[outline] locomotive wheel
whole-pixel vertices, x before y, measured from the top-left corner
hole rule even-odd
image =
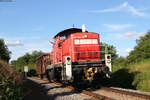
[[[93,79],[92,86],[95,88],[100,88],[102,86],[106,86],[110,83],[109,82],[108,78],[107,78],[105,73],[101,72],[99,72],[95,74]]]
[[[43,74],[40,74],[40,78],[43,79]]]
[[[52,82],[52,81],[54,78],[53,69],[48,70],[46,71],[47,79],[50,81],[48,82]]]
[[[47,77],[50,83],[52,81],[51,78],[51,71],[49,69],[47,72]]]
[[[54,69],[54,73],[55,81],[61,82],[61,67],[56,68]]]
[[[73,76],[73,83],[76,88],[81,89],[86,87],[85,84],[86,86],[84,79],[84,75],[83,70],[75,70]]]

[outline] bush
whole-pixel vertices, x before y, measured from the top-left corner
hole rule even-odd
[[[131,65],[129,66],[130,72],[134,72],[137,71],[140,72],[136,75],[132,84],[136,87],[137,90],[147,91],[150,92],[150,69],[149,71],[150,67],[150,59],[146,59],[148,60],[143,60],[143,61],[132,65],[131,67]]]
[[[126,58],[122,57],[117,57],[119,58],[114,59],[113,64],[113,72],[117,71],[123,68],[126,68],[127,64],[125,63],[127,62]]]
[[[21,74],[14,69],[13,68],[13,67],[9,65],[2,61],[0,61],[0,100],[22,100],[23,94],[22,96],[21,87],[22,82],[21,79]]]
[[[28,73],[26,74],[30,77],[35,76],[38,76],[36,74],[36,70],[34,69],[30,69]]]

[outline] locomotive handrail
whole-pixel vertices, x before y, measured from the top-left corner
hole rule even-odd
[[[82,53],[87,52],[106,52],[104,51],[81,51],[79,52],[73,52],[75,53],[79,53],[82,52],[80,53],[84,52]]]
[[[92,53],[97,52],[102,52],[100,51],[81,51],[79,52],[73,52],[76,53],[88,53],[88,52]]]

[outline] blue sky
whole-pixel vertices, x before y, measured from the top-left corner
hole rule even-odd
[[[12,60],[16,59],[21,56],[28,52],[31,52],[35,50],[41,50],[44,52],[50,52],[52,46],[49,42],[57,32],[69,28],[71,28],[73,24],[78,28],[81,28],[82,24],[86,25],[88,31],[92,32],[96,32],[100,33],[101,37],[101,41],[116,46],[119,55],[123,56],[127,56],[129,52],[133,49],[136,44],[135,40],[147,32],[150,28],[150,6],[149,8],[150,0],[113,0],[113,2],[109,0],[12,0],[12,2],[0,2],[0,38],[4,39],[9,49],[13,53],[11,54]]]

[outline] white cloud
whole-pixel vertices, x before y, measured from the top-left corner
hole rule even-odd
[[[44,52],[50,51],[51,50],[51,46],[49,42],[47,41],[42,41],[39,43],[34,43],[36,42],[32,43],[29,43],[25,44],[25,48],[26,52],[31,52],[35,50],[40,50]]]
[[[14,37],[2,37],[4,40],[9,41],[25,41],[34,40],[38,40],[43,39],[43,37],[37,36],[30,36],[26,37],[28,36],[23,37],[19,37],[18,35],[18,37],[16,36]]]
[[[118,54],[122,56],[126,56],[134,49],[132,48],[127,48],[125,49],[117,52],[117,54]]]
[[[128,48],[124,50],[124,53],[129,53],[134,49],[132,48]]]
[[[138,9],[131,5],[127,2],[123,2],[122,4],[112,8],[100,10],[91,11],[91,12],[100,13],[114,12],[128,12],[136,16],[146,16],[148,15],[144,12],[141,11],[146,10],[148,9],[143,8],[145,9]]]
[[[104,24],[104,26],[105,26],[111,30],[120,30],[134,26],[130,24]]]
[[[11,42],[5,41],[5,44],[8,46],[22,46],[23,44],[19,41]]]
[[[119,38],[139,38],[139,37],[144,35],[146,33],[144,32],[138,32],[132,31],[134,32],[127,32],[120,34],[113,34],[112,36]]]
[[[99,13],[112,12],[116,12],[120,11],[125,8],[128,4],[129,3],[125,2],[124,3],[118,6],[108,9],[99,10],[91,11],[94,12]]]

